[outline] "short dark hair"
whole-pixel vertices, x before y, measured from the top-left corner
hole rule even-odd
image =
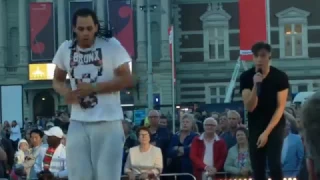
[[[32,131],[31,129],[30,135],[30,137],[32,133],[38,134],[40,137],[41,138],[43,138],[44,134],[44,132],[38,129],[33,129]]]
[[[109,26],[105,27],[102,27],[98,19],[96,12],[88,8],[82,8],[80,9],[79,9],[73,14],[72,19],[72,26],[75,27],[77,23],[77,18],[80,17],[89,17],[89,16],[93,19],[94,23],[94,24],[98,26],[98,30],[95,35],[96,37],[105,38],[112,38],[112,32]],[[73,32],[73,36],[74,40],[72,46],[69,48],[75,48],[77,44],[76,37],[76,33]]]
[[[142,131],[147,131],[151,139],[152,134],[148,127],[144,126],[142,126],[138,128],[136,132],[137,137],[139,137],[139,133]]]
[[[248,139],[249,133],[248,135],[248,130],[247,129],[243,127],[240,127],[236,129],[236,133],[239,131],[243,132],[246,136]]]
[[[259,42],[255,43],[252,47],[251,50],[253,54],[253,55],[257,57],[260,50],[264,49],[265,50],[269,52],[270,53],[272,49],[271,50],[271,45],[267,43],[263,42]]]

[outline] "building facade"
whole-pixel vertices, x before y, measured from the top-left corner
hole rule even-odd
[[[172,74],[170,54],[168,29],[170,24],[174,24],[174,53],[176,72],[176,104],[195,102],[211,104],[223,102],[237,60],[239,56],[239,13],[237,0],[215,0],[211,1],[205,0],[149,0],[149,4],[156,8],[151,13],[151,22],[147,23],[147,13],[140,8],[147,5],[147,0],[133,0],[133,8],[135,17],[136,55],[133,65],[133,71],[138,83],[133,91],[134,103],[138,106],[147,106],[147,45],[148,41],[146,28],[150,28],[151,34],[153,77],[153,94],[160,94],[160,101],[162,105],[172,105]],[[320,36],[320,21],[317,19],[320,15],[317,7],[320,7],[320,2],[316,0],[311,0],[307,3],[297,0],[284,0],[280,1],[270,0],[271,42],[273,49],[273,56],[272,65],[284,70],[289,76],[292,93],[317,90],[320,82]],[[24,106],[24,116],[32,119],[38,112],[44,99],[51,99],[51,105],[45,108],[53,112],[65,104],[63,99],[51,89],[51,81],[28,81],[28,65],[30,57],[28,11],[29,3],[35,0],[0,0],[0,13],[1,27],[7,28],[0,28],[0,81],[2,85],[15,84],[22,84],[24,88],[23,98]],[[66,22],[66,8],[68,0],[37,0],[39,2],[53,2],[55,7],[56,41],[57,46],[68,38]],[[104,4],[106,0],[93,0],[100,19],[105,19],[103,15],[106,10]],[[236,91],[234,100],[240,100],[240,94]]]
[[[176,32],[176,36],[177,84],[177,97],[179,103],[193,102],[212,103],[223,103],[232,74],[237,60],[239,56],[239,17],[238,2],[234,0],[207,1],[183,0],[176,0],[175,19],[177,28]],[[290,81],[290,89],[291,93],[295,93],[305,91],[313,91],[318,89],[320,81],[319,77],[320,73],[318,69],[320,65],[320,38],[316,35],[320,33],[320,21],[316,18],[320,16],[318,9],[320,2],[316,0],[312,0],[307,3],[297,0],[281,0],[283,1],[270,0],[271,42],[273,48],[272,65],[283,70],[288,74]],[[234,100],[240,100],[239,88],[239,84],[237,84]]]
[[[215,0],[211,1],[203,0],[175,0],[170,3],[171,15],[175,29],[174,33],[176,77],[176,103],[181,104],[194,102],[211,104],[212,103],[223,103],[226,95],[227,89],[239,55],[239,12],[237,0]],[[284,0],[282,1],[270,0],[271,42],[273,48],[272,57],[272,65],[279,68],[287,73],[290,79],[291,93],[318,90],[320,81],[320,72],[318,69],[320,65],[320,38],[316,35],[320,33],[320,21],[317,20],[319,13],[318,9],[320,2],[316,0],[312,0],[307,3],[297,0]],[[171,104],[171,65],[167,50],[167,38],[166,31],[167,17],[162,13],[160,17],[162,27],[160,37],[155,34],[156,38],[162,39],[152,49],[160,49],[162,56],[157,58],[153,58],[154,86],[154,93],[161,93],[161,104]],[[137,46],[138,58],[136,64],[136,72],[140,80],[141,85],[138,91],[144,95],[147,93],[147,80],[146,43],[144,25],[140,24],[144,22],[145,14],[141,12],[137,12],[137,17],[138,27],[137,38],[138,42]],[[241,100],[239,92],[239,85],[237,82],[235,93],[234,100]],[[141,96],[139,100],[135,99],[138,104],[146,104],[146,96]],[[137,1],[143,3],[145,0]],[[252,66],[249,62],[248,67]]]
[[[68,6],[69,2],[74,1],[84,2],[80,0],[0,0],[0,18],[1,22],[0,35],[0,85],[23,85],[23,116],[32,120],[37,116],[44,116],[48,117],[53,116],[57,110],[69,108],[64,101],[63,97],[59,96],[52,88],[52,80],[29,81],[29,63],[31,63],[30,31],[29,8],[29,4],[33,2],[49,2],[53,3],[54,29],[55,33],[54,42],[55,49],[57,49],[60,44],[70,37],[69,32],[71,31],[68,22]],[[107,6],[106,0],[91,0],[97,13],[99,20],[105,22],[106,18]],[[133,103],[131,91],[121,92],[122,103],[126,104]],[[40,63],[52,63],[49,61],[37,62]]]

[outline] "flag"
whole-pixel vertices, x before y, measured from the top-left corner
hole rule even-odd
[[[134,18],[132,4],[131,0],[109,0],[108,9],[108,14],[110,19],[110,23],[112,27],[114,35],[121,43],[130,55],[131,57],[135,57],[134,35]]]
[[[267,38],[267,17],[266,0],[239,0],[239,13],[240,20],[239,18],[240,28],[240,59],[245,61],[252,60],[252,54],[251,49],[252,45],[256,43],[257,42],[262,41],[266,42]]]
[[[44,3],[40,2],[31,2],[30,5],[29,10],[30,32],[31,62],[42,62],[49,61],[51,62],[55,52],[55,28],[53,7],[53,3],[45,2]]]
[[[169,41],[170,55],[171,60],[172,74],[173,85],[175,85],[176,81],[175,63],[174,56],[174,29],[173,25],[171,25],[168,30],[169,37]]]

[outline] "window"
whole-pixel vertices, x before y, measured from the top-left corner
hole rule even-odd
[[[307,92],[308,90],[308,84],[304,84],[306,85],[298,85],[298,92]]]
[[[313,91],[317,88],[314,86],[314,82],[316,81],[310,80],[294,80],[290,81],[290,90],[292,94],[295,94],[301,92]]]
[[[221,3],[209,3],[208,9],[200,18],[203,23],[203,39],[204,57],[205,61],[224,61],[229,60],[229,31],[228,33],[229,25],[229,21],[231,17],[227,12],[223,10]]]
[[[210,84],[206,85],[206,102],[207,104],[224,103],[224,100],[226,95],[228,83],[216,83],[214,84]]]
[[[317,85],[315,84],[319,84],[319,81],[311,80],[290,80],[290,88],[288,96],[288,100],[293,100],[292,97],[292,96],[298,94],[296,93],[304,92],[317,91]]]
[[[302,42],[302,25],[300,24],[286,24],[285,27],[285,56],[288,57],[293,56],[291,57],[297,56],[301,56],[303,55]]]
[[[308,57],[308,43],[307,18],[310,14],[309,12],[299,9],[292,7],[287,9],[276,14],[279,19],[279,30],[280,58],[284,58]]]
[[[215,28],[210,28],[209,31],[209,58],[212,59],[224,59],[225,57],[225,44],[224,33],[224,29],[222,26],[222,28],[217,27]]]
[[[213,104],[218,103],[224,103],[224,101],[226,94],[226,86],[221,86],[219,87],[210,87],[211,95],[211,102],[209,102]]]

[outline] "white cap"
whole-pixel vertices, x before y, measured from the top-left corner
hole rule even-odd
[[[48,136],[54,136],[60,138],[61,138],[65,135],[64,134],[61,128],[57,126],[55,126],[46,131],[44,131],[44,134]]]
[[[27,143],[28,145],[28,143],[25,139],[21,139],[18,143],[18,150],[19,148],[21,143]]]

